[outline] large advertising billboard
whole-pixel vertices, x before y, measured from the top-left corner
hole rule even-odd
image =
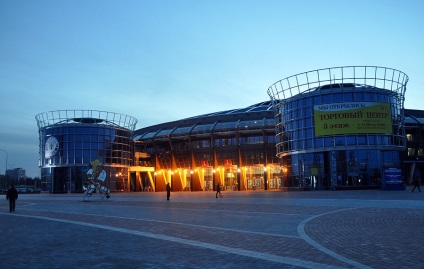
[[[372,102],[348,102],[344,103],[338,103],[318,105],[314,105],[314,113],[315,135],[319,136],[339,134],[376,133],[388,134],[392,133],[392,119],[390,103]]]

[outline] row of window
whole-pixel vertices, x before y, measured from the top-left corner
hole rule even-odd
[[[271,144],[275,144],[276,140],[275,135],[268,136],[261,136],[239,137],[237,142],[237,137],[225,138],[215,139],[214,142],[215,147],[231,146],[242,145],[250,145],[267,143]],[[191,147],[189,142],[173,142],[173,150],[189,150],[193,148],[211,148],[212,143],[211,140],[196,140],[191,142]]]
[[[406,134],[407,141],[410,142],[422,142],[424,138],[422,134],[414,134],[408,133],[410,134]]]
[[[423,157],[424,155],[424,148],[408,148],[407,151],[407,156],[410,157]]]
[[[378,92],[374,92],[370,91],[369,92],[359,91],[352,91],[350,92],[345,90],[344,92],[332,93],[331,92],[326,94],[321,91],[314,95],[313,96],[311,92],[311,96],[307,98],[300,98],[297,100],[291,100],[284,104],[284,110],[288,111],[293,109],[298,110],[304,108],[308,108],[314,105],[334,103],[347,102],[361,102],[365,101],[370,102],[379,102],[394,103],[393,92],[379,89]],[[295,99],[296,97],[292,98]]]
[[[130,137],[131,133],[130,131],[123,129],[118,129],[105,125],[94,124],[90,126],[85,125],[83,126],[77,124],[73,126],[69,124],[65,126],[51,127],[45,129],[46,134],[55,135],[65,135],[63,136],[72,135],[87,135],[91,134],[96,135],[104,135],[115,136]]]
[[[258,119],[260,120],[255,120],[241,121],[221,122],[210,124],[203,124],[195,126],[196,127],[191,126],[179,127],[175,129],[167,129],[156,132],[156,131],[135,137],[136,140],[141,139],[145,140],[153,137],[157,138],[162,137],[166,137],[169,135],[173,136],[178,135],[187,135],[201,133],[207,133],[212,134],[212,132],[218,132],[216,131],[224,132],[228,130],[240,130],[254,128],[258,129],[266,126],[273,127],[274,123],[274,119]]]
[[[56,137],[60,142],[76,143],[87,142],[102,142],[106,143],[110,142],[119,143],[123,143],[130,144],[132,140],[128,137],[125,137],[113,135],[87,135],[77,134],[61,135],[53,134],[52,136]]]
[[[383,169],[381,164],[391,165],[396,166],[400,165],[399,151],[362,150],[348,150],[342,151],[311,153],[289,155],[283,158],[284,176],[284,186],[291,187],[307,186],[320,188],[320,187],[343,186],[378,185],[381,183]]]
[[[284,141],[281,143],[279,143],[281,151],[285,152],[290,151],[302,150],[343,146],[392,146],[390,145],[399,146],[404,146],[404,140],[401,136],[383,135],[343,135],[341,136],[323,137],[307,139],[303,139]]]
[[[64,154],[68,154],[68,152],[72,152],[75,150],[87,150],[106,151],[110,151],[111,149],[115,150],[124,151],[131,151],[131,147],[129,144],[113,143],[107,142],[109,143],[99,142],[82,142],[78,143],[72,142],[62,142],[64,143],[60,143],[59,149]]]
[[[94,160],[99,159],[103,160],[103,164],[119,164],[128,166],[132,165],[132,159],[127,157],[128,158],[118,157],[108,157],[88,156],[76,156],[72,157],[68,156],[66,157],[54,157],[47,160],[46,161],[44,165],[75,165],[84,164],[88,165]]]

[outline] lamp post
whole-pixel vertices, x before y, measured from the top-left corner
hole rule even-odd
[[[216,178],[215,180],[216,174],[216,169],[215,171],[214,167],[212,171],[213,173],[212,182],[213,180],[212,185],[213,183],[212,187],[212,191],[215,191],[215,186]],[[210,187],[209,185],[208,183],[208,187]],[[209,188],[208,189],[209,191]]]
[[[156,179],[157,173],[155,170],[154,175],[154,190],[156,193]]]
[[[240,174],[241,170],[239,167],[237,170],[237,191],[240,191],[241,175]]]
[[[5,174],[4,181],[6,181],[7,175],[7,168],[8,158],[8,154],[6,150],[0,149],[0,151],[3,151],[6,155],[6,161],[5,170]],[[2,187],[4,187],[4,183],[6,182],[3,182]]]

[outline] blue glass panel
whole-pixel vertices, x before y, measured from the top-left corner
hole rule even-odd
[[[344,102],[349,102],[354,101],[354,98],[353,93],[344,93]]]
[[[329,137],[325,137],[323,138],[324,142],[324,146],[327,147],[332,147],[334,146],[332,142],[332,139]]]
[[[323,95],[322,98],[322,102],[325,103],[331,103],[332,101],[331,95],[327,94],[325,95]]]
[[[338,146],[345,146],[345,137],[343,136],[336,136],[335,139],[335,145]]]
[[[146,139],[153,137],[156,133],[157,132],[155,132],[151,132],[147,133],[141,138]]]
[[[172,135],[179,134],[188,134],[189,132],[192,128],[192,126],[187,126],[189,127],[179,127],[172,132]]]
[[[313,139],[307,139],[306,142],[306,148],[310,149],[313,148]]]
[[[376,136],[374,135],[369,135],[368,138],[368,144],[371,145],[377,145]]]
[[[382,145],[390,145],[391,143],[390,144],[391,137],[386,135],[382,135],[381,137],[381,141]]]
[[[274,126],[275,124],[275,120],[273,119],[266,119],[264,123],[264,126]]]
[[[222,123],[217,123],[214,128],[214,130],[231,130],[235,129],[237,122],[220,122]]]
[[[298,149],[302,150],[305,149],[304,140],[298,140],[297,143]]]
[[[315,141],[315,148],[320,148],[324,146],[324,139],[322,138],[316,138],[314,139]]]
[[[358,135],[357,137],[357,141],[358,145],[366,145],[366,136],[364,135]]]
[[[313,127],[314,125],[313,120],[310,116],[309,118],[306,118],[305,121],[305,127]]]
[[[314,137],[314,130],[311,128],[309,128],[305,130],[305,138],[310,138]]]
[[[77,149],[76,151],[75,149],[75,163],[82,163],[82,150]]]
[[[343,95],[340,93],[336,93],[332,95],[333,99],[332,101],[337,103],[338,102],[343,102]]]
[[[244,121],[240,121],[239,125],[238,126],[239,129],[254,127],[262,127],[264,123],[265,122],[261,119],[259,120],[254,120]]]
[[[305,115],[305,117],[312,117],[312,116],[313,112],[312,114],[313,109],[311,108],[306,108],[304,113]]]
[[[91,136],[89,135],[83,135],[83,141],[86,142],[90,142]]]
[[[352,145],[356,145],[356,136],[354,136],[350,135],[346,137],[346,139],[347,145],[352,146]]]
[[[305,101],[305,106],[309,107],[310,106],[312,105],[312,98],[306,98],[304,99]]]
[[[272,144],[276,143],[276,137],[273,135],[269,135],[271,136],[267,136],[267,141],[268,143],[272,143]]]
[[[99,137],[98,135],[91,135],[91,142],[97,142]]]

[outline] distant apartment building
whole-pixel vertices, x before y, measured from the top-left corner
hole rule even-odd
[[[26,170],[22,168],[16,168],[12,169],[8,169],[6,174],[7,174],[8,179],[12,182],[18,183],[22,180],[25,180],[26,178]]]

